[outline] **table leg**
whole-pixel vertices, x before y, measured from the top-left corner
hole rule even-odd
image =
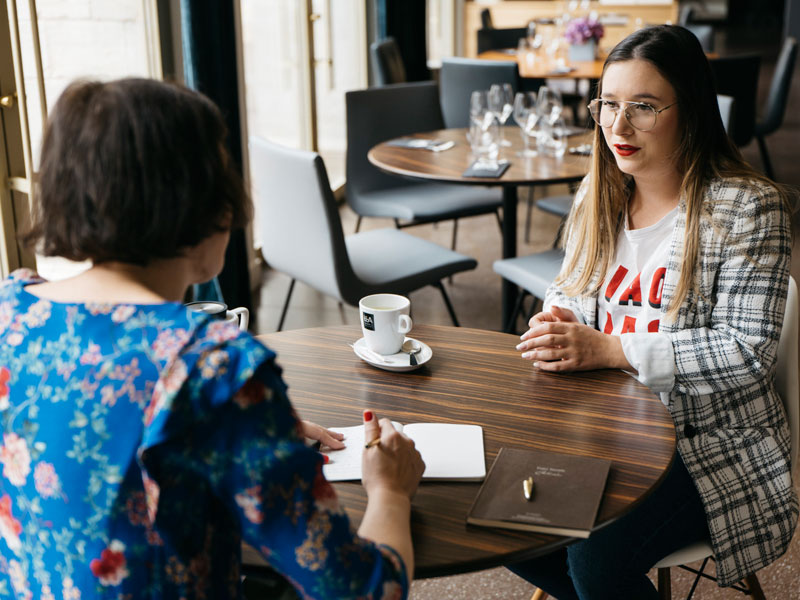
[[[503,186],[503,258],[515,257],[517,253],[517,220],[518,188],[514,185]],[[502,314],[500,329],[502,331],[511,315],[518,292],[517,286],[504,279],[502,283],[502,294],[501,298]]]

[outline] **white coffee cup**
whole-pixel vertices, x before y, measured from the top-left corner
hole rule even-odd
[[[408,298],[394,294],[375,294],[362,298],[359,303],[362,330],[367,346],[373,351],[382,355],[390,355],[399,352],[406,334],[411,330],[413,323],[409,316],[410,308],[410,302]]]
[[[203,313],[233,323],[237,323],[240,330],[246,331],[249,325],[249,310],[245,307],[240,307],[229,310],[224,303],[215,301],[196,301],[185,304],[185,306],[194,311]]]

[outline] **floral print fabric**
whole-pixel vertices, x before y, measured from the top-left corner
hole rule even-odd
[[[239,598],[241,538],[253,546],[307,598],[405,598],[408,580],[400,560],[391,549],[357,538],[331,487],[321,474],[321,455],[305,445],[272,352],[234,325],[191,312],[178,303],[148,305],[70,304],[39,299],[23,288],[37,279],[29,272],[17,272],[0,284],[0,468],[0,598],[56,600]]]

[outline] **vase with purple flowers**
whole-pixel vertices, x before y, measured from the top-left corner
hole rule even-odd
[[[597,44],[604,34],[604,27],[599,21],[591,17],[580,17],[571,20],[567,25],[564,32],[564,36],[569,43],[568,57],[570,61],[590,61],[595,60],[597,51]]]

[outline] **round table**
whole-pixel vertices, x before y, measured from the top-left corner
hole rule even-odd
[[[391,140],[377,145],[368,152],[368,159],[373,165],[385,172],[413,179],[470,185],[501,186],[503,190],[503,258],[517,256],[517,217],[518,187],[522,185],[530,186],[574,182],[581,180],[589,168],[589,157],[567,153],[559,158],[549,156],[521,157],[516,154],[524,148],[518,127],[505,126],[505,137],[512,145],[501,150],[500,157],[510,161],[510,166],[500,178],[489,179],[464,177],[463,173],[475,159],[466,138],[466,130],[462,128],[440,130],[415,134],[411,138],[451,140],[456,143],[452,148],[439,152],[390,145]],[[514,285],[504,280],[502,291],[502,311],[501,330],[512,311],[517,292]],[[591,141],[591,130],[568,137],[568,147],[574,147]]]
[[[363,408],[402,423],[437,422],[476,424],[483,428],[487,469],[501,447],[527,448],[611,459],[612,466],[594,529],[602,528],[633,508],[657,487],[672,463],[675,450],[674,425],[665,407],[649,389],[621,371],[609,370],[564,374],[545,373],[534,368],[515,351],[516,336],[490,331],[442,326],[415,326],[412,335],[432,347],[433,359],[416,371],[404,373],[381,371],[358,359],[348,345],[362,336],[358,327],[345,326],[295,330],[259,336],[264,343],[277,352],[293,405],[301,417],[328,427],[358,425]],[[466,524],[466,516],[481,483],[447,482],[422,482],[413,500],[411,521],[417,578],[433,577],[484,569],[541,555],[571,543],[572,538],[473,526]],[[360,482],[334,483],[340,501],[355,524],[361,521],[367,500]],[[255,551],[245,546],[244,561],[250,568],[263,562]]]

